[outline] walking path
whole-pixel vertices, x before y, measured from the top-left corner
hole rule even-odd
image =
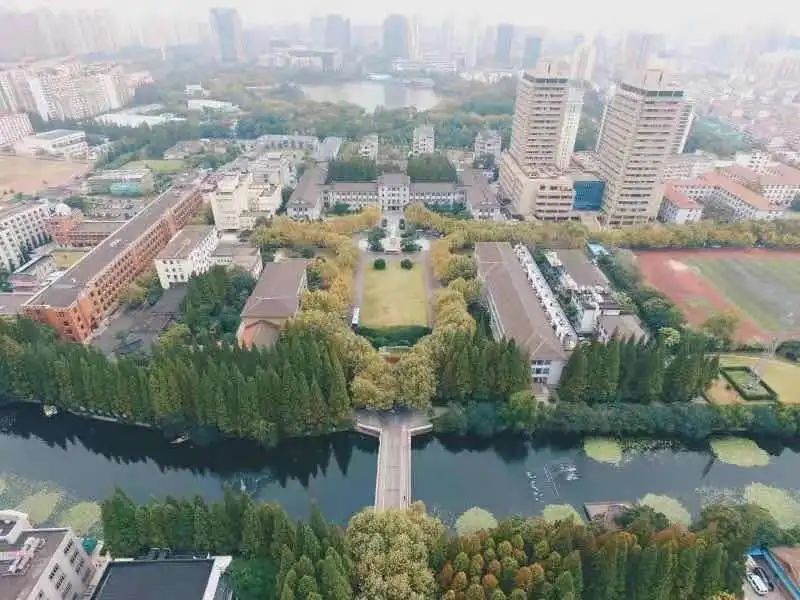
[[[362,411],[357,414],[356,429],[361,432],[379,438],[379,446],[375,496],[375,508],[379,510],[394,508],[407,508],[411,502],[411,438],[415,435],[430,432],[433,426],[425,415],[406,411],[394,413],[378,413]]]

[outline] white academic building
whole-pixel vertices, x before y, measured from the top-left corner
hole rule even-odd
[[[176,283],[185,283],[193,276],[205,273],[213,265],[212,256],[217,246],[219,239],[218,233],[213,226],[195,225],[188,225],[175,234],[164,249],[154,258],[154,263],[162,288],[167,289]]]
[[[15,205],[7,208],[0,209],[0,267],[12,271],[23,264],[23,252],[44,244],[48,235],[46,223],[50,215],[49,205],[44,203]]]

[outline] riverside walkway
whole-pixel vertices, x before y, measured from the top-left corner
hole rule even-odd
[[[375,494],[375,508],[380,510],[394,508],[407,508],[411,502],[411,437],[432,431],[432,425],[425,415],[413,412],[379,413],[360,411],[357,415],[356,428],[359,432],[379,438],[379,444]]]

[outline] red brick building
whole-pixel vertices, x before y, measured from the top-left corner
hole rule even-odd
[[[153,259],[179,229],[185,225],[203,201],[199,183],[187,176],[159,197],[133,218],[105,239],[60,278],[31,299],[23,311],[29,316],[54,327],[62,337],[78,342],[85,342],[112,311],[117,308],[120,295],[141,272],[151,265]]]

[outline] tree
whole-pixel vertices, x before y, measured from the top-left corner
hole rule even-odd
[[[381,258],[377,258],[373,263],[373,268],[376,270],[385,270],[386,268],[386,261]]]
[[[739,322],[739,318],[737,314],[730,310],[716,313],[704,321],[701,326],[701,330],[716,341],[717,347],[724,350],[730,348],[734,336]]]
[[[403,269],[409,270],[413,268],[414,263],[409,259],[403,259],[400,264]]]

